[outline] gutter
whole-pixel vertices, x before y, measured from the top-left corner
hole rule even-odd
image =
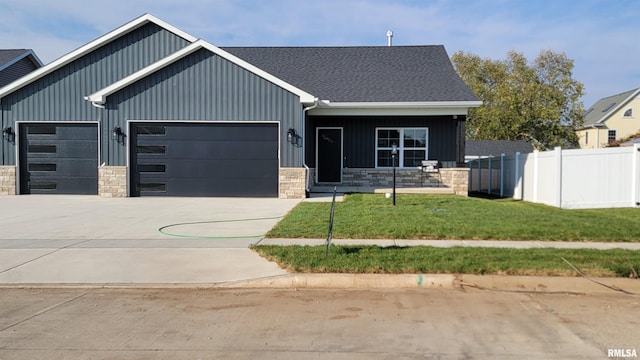
[[[305,184],[305,197],[309,198],[310,189],[309,185],[310,169],[306,163],[306,157],[305,146],[307,113],[310,110],[317,108],[319,105],[319,100],[316,96],[313,105],[303,108],[302,115],[302,121],[303,119],[302,128],[302,136],[304,137],[302,140],[302,151],[303,165],[306,169]]]

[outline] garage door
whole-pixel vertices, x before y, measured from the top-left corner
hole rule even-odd
[[[274,123],[132,123],[130,144],[131,154],[131,194],[135,196],[165,196],[278,197],[278,126]]]
[[[39,123],[37,124],[20,124],[20,130],[19,177],[21,194],[98,194],[98,124],[77,124]]]

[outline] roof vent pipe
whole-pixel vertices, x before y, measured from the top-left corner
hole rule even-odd
[[[388,30],[387,33],[387,46],[391,47],[392,46],[392,42],[393,32],[390,30]]]

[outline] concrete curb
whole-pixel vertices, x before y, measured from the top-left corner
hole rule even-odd
[[[450,289],[456,287],[456,276],[447,274],[293,274],[281,276],[222,284],[218,287],[255,288],[323,288],[346,289],[361,289],[368,288],[372,289],[387,288],[446,288]]]

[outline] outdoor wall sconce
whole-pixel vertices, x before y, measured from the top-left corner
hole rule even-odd
[[[296,134],[295,130],[293,128],[289,128],[287,132],[287,142],[294,144],[295,144]]]
[[[123,132],[121,128],[116,126],[112,130],[112,140],[115,140],[119,142],[123,141],[124,137],[126,136],[124,132]]]
[[[3,138],[11,142],[14,140],[14,135],[15,135],[12,128],[10,127],[6,127],[2,130]]]

